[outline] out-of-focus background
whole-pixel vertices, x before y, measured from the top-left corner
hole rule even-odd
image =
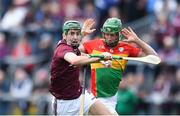
[[[137,62],[129,62],[121,85],[119,86],[118,101],[116,109],[119,114],[133,114],[137,115],[144,114],[165,114],[167,115],[180,114],[180,0],[0,0],[0,115],[8,114],[9,115],[47,115],[52,114],[51,107],[51,96],[48,91],[48,86],[50,74],[50,63],[53,51],[57,43],[61,38],[62,31],[61,27],[65,20],[71,19],[83,21],[88,18],[94,18],[96,22],[95,28],[98,30],[83,40],[86,41],[101,36],[100,29],[105,20],[109,17],[117,17],[121,19],[124,27],[131,26],[141,39],[142,39],[154,48],[158,53],[162,60],[161,64],[156,66]],[[89,88],[89,75],[86,80],[86,87]]]

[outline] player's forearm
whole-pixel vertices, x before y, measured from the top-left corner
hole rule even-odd
[[[156,55],[157,57],[157,54],[155,50],[149,45],[143,41],[139,39],[138,40],[137,38],[136,43],[141,49],[142,47],[142,53],[143,51],[144,55]]]
[[[78,56],[70,63],[73,65],[80,66],[85,65],[90,63],[99,61],[99,58],[90,58],[86,56]]]

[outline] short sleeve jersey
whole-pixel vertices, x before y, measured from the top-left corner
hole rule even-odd
[[[51,72],[50,89],[50,93],[56,97],[57,99],[61,99],[68,100],[77,98],[80,96],[82,89],[79,80],[79,71],[80,71],[79,67],[74,66],[72,65],[64,59],[64,55],[68,52],[72,52],[76,54],[76,55],[80,55],[80,51],[77,49],[73,49],[69,44],[68,46],[64,40],[62,40],[58,45],[55,50],[54,53],[51,64]]]
[[[120,82],[122,77],[122,73],[124,70],[127,63],[127,61],[125,60],[112,60],[112,67],[108,68],[106,68],[100,63],[91,63],[91,89],[93,94],[97,97],[109,97],[115,95],[118,89],[119,83]],[[124,42],[119,42],[117,46],[113,48],[109,48],[109,47],[105,45],[104,40],[100,39],[94,39],[94,40],[87,42],[86,41],[83,45],[85,49],[88,54],[99,54],[103,52],[108,52],[114,55],[115,56],[129,56],[134,57],[139,55],[140,49],[132,45],[128,44]]]

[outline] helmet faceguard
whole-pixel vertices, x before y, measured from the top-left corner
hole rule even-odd
[[[71,21],[66,21],[63,26],[63,33],[67,34],[70,29],[77,29],[81,30],[81,26],[80,22],[73,20],[69,20]]]

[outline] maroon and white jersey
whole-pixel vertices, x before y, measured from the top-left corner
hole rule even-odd
[[[76,54],[76,55],[80,55],[80,51],[77,49],[73,49],[69,44],[68,46],[64,40],[62,40],[62,41],[58,43],[58,45],[55,50],[54,53],[51,64],[51,77],[50,88],[50,92],[55,98],[60,99],[68,100],[78,98],[80,95],[82,91],[82,88],[79,81],[79,74],[80,68],[75,66],[69,65],[71,64],[64,59],[64,55],[68,52],[72,52]]]

